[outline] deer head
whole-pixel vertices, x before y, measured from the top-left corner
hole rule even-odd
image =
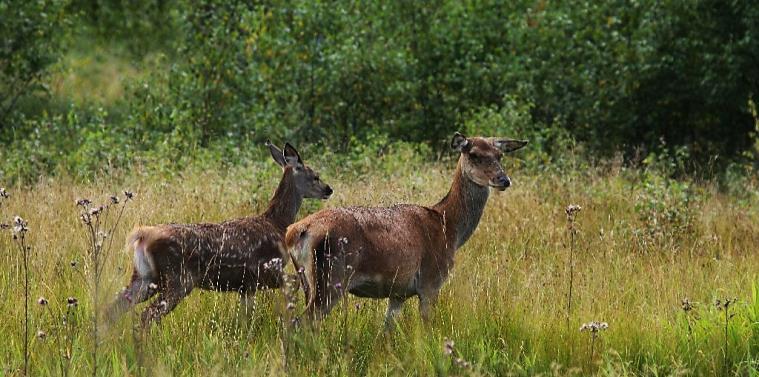
[[[451,147],[455,150],[461,152],[461,167],[464,176],[479,186],[490,187],[503,191],[511,185],[511,181],[502,166],[500,161],[503,153],[508,153],[520,149],[526,145],[528,141],[503,138],[486,138],[476,137],[468,138],[460,133],[456,132],[451,143]]]
[[[333,192],[332,188],[328,185],[320,180],[319,174],[304,164],[296,149],[287,142],[283,151],[267,141],[266,145],[269,147],[272,157],[276,163],[282,167],[283,171],[291,169],[294,179],[296,189],[303,198],[327,199]]]

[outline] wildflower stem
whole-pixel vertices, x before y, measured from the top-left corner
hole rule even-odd
[[[19,235],[19,246],[22,250],[25,282],[24,283],[24,356],[24,375],[28,376],[29,353],[28,349],[29,345],[28,336],[29,318],[28,314],[29,294],[29,281],[28,254],[28,250],[25,243],[25,236],[23,232]]]
[[[725,375],[729,375],[728,352],[728,328],[729,318],[728,314],[729,310],[729,305],[726,305],[724,312],[725,316],[724,329],[724,359],[725,371]]]
[[[567,305],[567,319],[566,317],[568,331],[570,327],[571,310],[572,306],[573,280],[574,259],[575,239],[575,232],[573,220],[570,224],[570,245],[569,268],[569,285]]]

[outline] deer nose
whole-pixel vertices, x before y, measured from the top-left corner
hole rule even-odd
[[[325,190],[325,194],[329,196],[330,195],[333,193],[333,189],[328,185]]]
[[[501,186],[505,188],[510,187],[511,183],[510,179],[506,175],[502,175],[497,178],[497,183]]]

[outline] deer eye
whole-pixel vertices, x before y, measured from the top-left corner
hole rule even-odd
[[[470,153],[470,158],[472,162],[477,163],[479,163],[481,161],[481,157],[479,155],[471,154]]]

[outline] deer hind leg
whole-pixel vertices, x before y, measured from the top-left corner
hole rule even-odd
[[[431,318],[432,311],[436,305],[438,300],[439,294],[439,290],[429,289],[419,293],[419,306],[421,318],[424,323],[429,323]]]
[[[193,287],[192,280],[186,276],[180,275],[174,275],[171,277],[165,277],[159,285],[159,290],[157,298],[143,311],[141,319],[143,327],[147,327],[156,322],[160,322],[161,318],[170,312],[192,291]]]
[[[141,276],[136,269],[132,275],[129,285],[123,289],[109,307],[106,313],[106,317],[110,323],[114,322],[130,309],[136,305],[147,300],[157,292],[157,286],[151,277],[147,276]]]
[[[334,253],[330,254],[317,250],[316,260],[317,272],[316,270],[315,304],[318,317],[323,317],[327,315],[343,296],[345,292],[347,283],[345,280],[344,260],[344,256]],[[325,249],[329,252],[329,247]]]

